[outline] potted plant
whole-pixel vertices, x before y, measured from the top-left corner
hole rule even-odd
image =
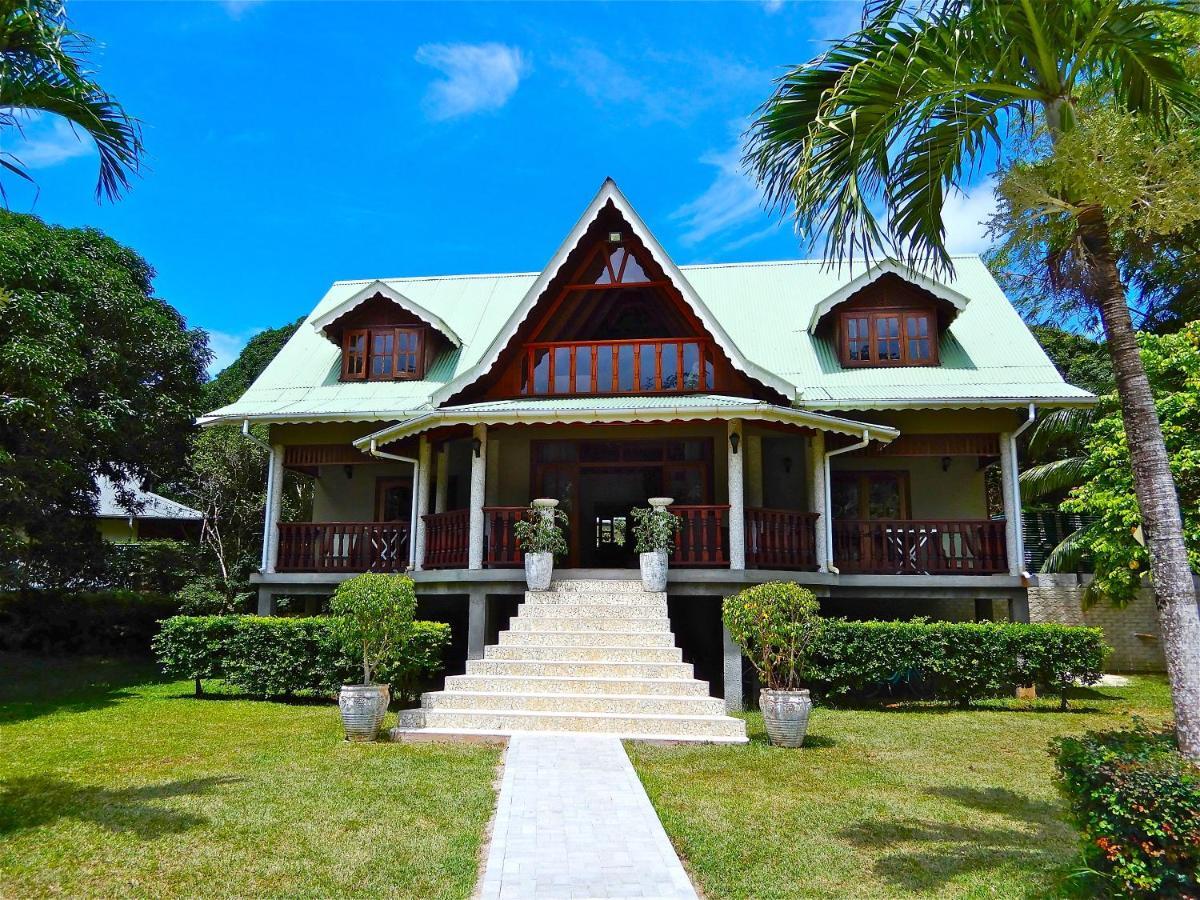
[[[667,507],[673,502],[672,498],[657,497],[648,499],[649,507],[632,509],[631,514],[634,520],[633,530],[636,551],[639,555],[640,570],[644,590],[650,592],[661,592],[666,590],[669,553],[673,547],[674,539],[678,526],[679,518],[668,511]]]
[[[811,591],[794,583],[770,582],[748,588],[724,600],[722,612],[723,621],[731,636],[754,665],[762,684],[759,702],[770,743],[784,747],[800,747],[804,741],[812,703],[808,690],[801,687],[808,661],[819,637],[822,625],[818,602]]]
[[[532,502],[528,515],[512,524],[519,548],[523,551],[527,585],[529,591],[544,591],[549,589],[552,580],[554,556],[566,554],[568,550],[561,523],[567,519],[564,513],[557,509],[558,501],[554,499],[536,499]]]
[[[365,572],[338,585],[330,604],[334,632],[354,659],[362,658],[362,684],[343,685],[339,693],[339,705],[347,741],[372,741],[376,739],[390,703],[390,687],[386,684],[375,684],[373,678],[379,666],[387,661],[404,641],[412,624],[417,602],[412,579],[406,576]]]

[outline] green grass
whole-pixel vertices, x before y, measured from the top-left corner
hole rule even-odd
[[[1070,712],[1057,712],[1055,701],[992,701],[980,709],[959,711],[932,706],[866,710],[814,709],[807,745],[798,751],[773,748],[766,743],[760,713],[747,715],[752,744],[740,747],[664,748],[629,743],[629,753],[668,833],[707,898],[856,897],[1033,897],[1087,894],[1091,887],[1070,876],[1081,867],[1077,834],[1065,820],[1047,748],[1052,738],[1091,729],[1125,726],[1133,713],[1155,722],[1169,716],[1169,696],[1162,678],[1137,678],[1128,688],[1078,691]]]
[[[190,683],[162,681],[150,665],[96,660],[40,660],[0,654],[0,897],[103,896],[171,897],[248,895],[331,896],[467,897],[475,881],[480,840],[493,808],[497,749],[458,745],[352,745],[342,742],[337,708],[328,704],[282,704],[223,697],[192,699]]]

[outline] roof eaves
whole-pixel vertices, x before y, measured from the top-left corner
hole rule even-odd
[[[319,333],[326,337],[325,329],[336,320],[377,294],[381,295],[395,303],[443,334],[454,346],[462,346],[462,340],[452,328],[441,318],[380,279],[374,280],[348,298],[310,322],[311,326]]]
[[[821,318],[859,290],[887,274],[894,274],[926,290],[936,297],[949,303],[960,312],[965,308],[971,299],[953,288],[893,259],[888,258],[881,260],[825,298],[814,306],[808,326],[808,332],[814,332]]]

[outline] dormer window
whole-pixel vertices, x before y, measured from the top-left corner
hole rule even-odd
[[[889,309],[876,311],[858,310],[843,311],[839,316],[841,361],[845,366],[911,366],[937,364],[936,315],[933,309]]]
[[[375,328],[347,330],[343,337],[343,361],[342,376],[344,380],[417,380],[424,376],[423,328],[407,327],[373,327]]]

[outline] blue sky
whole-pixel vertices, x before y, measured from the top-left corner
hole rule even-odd
[[[806,61],[859,20],[860,4],[853,2],[423,4],[290,2],[108,3],[68,2],[76,27],[97,41],[91,62],[101,83],[143,122],[148,159],[130,194],[114,205],[94,202],[95,153],[61,123],[43,117],[3,144],[32,168],[38,192],[6,178],[10,207],[65,225],[98,227],[141,253],[157,269],[156,292],[211,335],[218,370],[251,335],[307,313],[334,279],[541,269],[605,176],[612,175],[678,263],[793,258],[814,252],[763,212],[751,182],[737,170],[737,138],[783,66]],[[947,204],[952,249],[977,252],[992,198],[985,184]]]

